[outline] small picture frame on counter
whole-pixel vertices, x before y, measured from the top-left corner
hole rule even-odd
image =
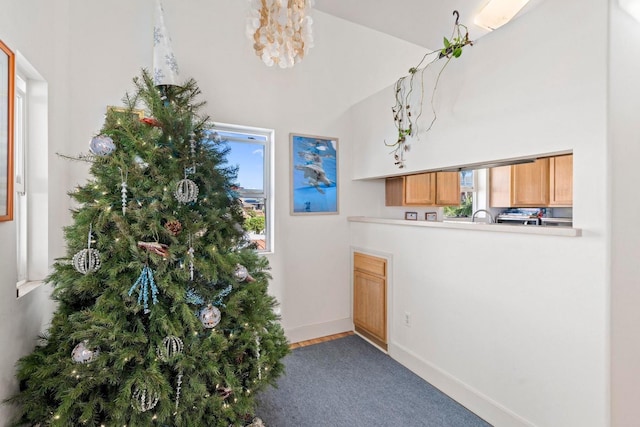
[[[417,220],[418,216],[417,212],[405,212],[405,220]]]
[[[426,212],[425,215],[425,220],[428,221],[437,221],[437,212]]]

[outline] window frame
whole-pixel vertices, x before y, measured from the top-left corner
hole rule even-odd
[[[271,129],[215,122],[211,124],[210,130],[228,133],[264,138],[264,141],[257,139],[249,142],[245,139],[225,138],[227,140],[238,143],[259,144],[263,146],[264,153],[263,162],[263,187],[262,191],[250,190],[237,190],[238,196],[242,198],[260,198],[264,199],[265,223],[265,249],[257,249],[261,253],[274,253],[274,210],[275,206],[274,201],[274,155],[273,151],[275,138],[275,131]]]
[[[469,172],[467,171],[460,171],[461,177],[461,181],[460,192],[474,192],[476,191],[477,183],[477,171],[475,170],[471,170],[472,174],[472,185],[470,186],[463,186],[462,183],[463,182],[462,177],[462,173],[465,172]]]
[[[14,136],[20,131],[22,160],[16,158],[17,150],[14,151],[14,162],[24,162],[16,167],[24,169],[14,174],[14,195],[21,203],[14,203],[14,215],[16,226],[16,240],[16,296],[20,298],[43,284],[46,277],[50,272],[51,260],[49,256],[49,174],[49,134],[48,126],[49,120],[49,104],[48,83],[22,54],[20,51],[16,51],[16,75],[21,79],[22,83],[16,78],[14,85],[14,102],[17,96],[23,97],[21,129],[17,130],[14,126]],[[15,182],[20,177],[21,183]],[[25,233],[20,233],[22,227]],[[24,202],[22,207],[17,205]]]
[[[477,210],[478,202],[478,177],[477,170],[474,169],[469,171],[472,172],[472,186],[463,186],[462,183],[463,183],[462,174],[464,172],[468,172],[467,170],[459,172],[460,176],[460,201],[462,202],[463,193],[471,193],[472,201],[472,213]],[[443,207],[443,217],[449,220],[464,220],[471,217],[471,214],[467,217],[450,217],[446,216],[445,210]]]
[[[27,184],[27,169],[28,113],[27,109],[28,99],[27,90],[28,92],[27,79],[19,70],[15,75],[14,144],[14,217],[16,225],[17,277],[17,288],[22,286],[29,280],[28,267],[28,250],[29,230]]]

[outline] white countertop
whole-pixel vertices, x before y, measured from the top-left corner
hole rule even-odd
[[[417,227],[439,228],[465,230],[489,232],[529,234],[571,237],[578,237],[582,235],[582,230],[575,228],[563,226],[546,226],[524,225],[512,225],[500,223],[489,224],[484,222],[452,221],[443,222],[441,221],[423,221],[355,216],[351,216],[346,219],[351,222],[357,222],[383,224]]]

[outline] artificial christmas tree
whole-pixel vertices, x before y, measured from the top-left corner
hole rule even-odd
[[[157,86],[146,70],[134,80],[136,92],[124,97],[125,111],[109,110],[101,133],[90,142],[91,180],[69,194],[80,206],[73,211],[74,224],[64,229],[68,247],[67,258],[57,260],[48,281],[54,285],[53,297],[59,304],[46,337],[33,353],[17,362],[21,391],[9,401],[19,404],[22,412],[12,425],[91,426],[243,426],[252,421],[255,392],[273,382],[283,369],[280,359],[289,351],[286,339],[274,313],[275,299],[268,295],[268,263],[246,242],[241,204],[232,190],[235,170],[224,162],[226,152],[208,125],[208,118],[198,115],[203,103],[196,100],[200,90],[192,79],[181,86],[167,85]],[[148,117],[140,119],[136,112],[142,102]]]

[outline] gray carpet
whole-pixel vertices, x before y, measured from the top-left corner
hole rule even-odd
[[[258,405],[256,415],[262,419],[266,427],[397,427],[427,426],[432,427],[486,427],[490,425],[422,379],[356,335],[296,349],[284,359],[286,372],[278,381],[278,387],[265,390],[257,396]]]

